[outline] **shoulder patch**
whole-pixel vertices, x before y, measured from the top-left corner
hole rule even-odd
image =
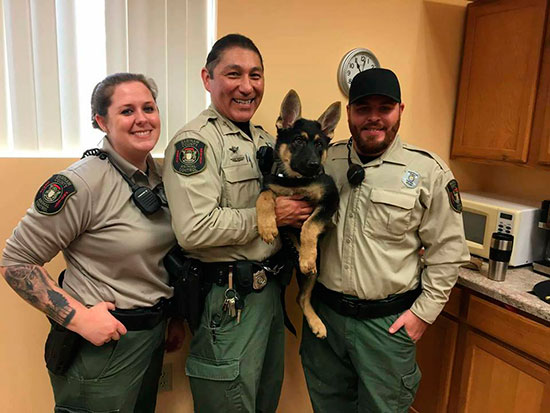
[[[463,207],[462,209],[462,204],[458,186],[456,179],[451,179],[446,186],[446,190],[448,194],[450,204],[453,210],[461,214]]]
[[[36,209],[40,214],[47,215],[55,215],[63,209],[68,198],[77,192],[76,189],[70,179],[63,175],[55,174],[44,183],[36,194],[34,204]]]
[[[199,173],[206,168],[205,149],[205,144],[197,139],[187,138],[176,143],[174,157],[172,163],[173,169],[178,173],[182,175],[188,176]]]

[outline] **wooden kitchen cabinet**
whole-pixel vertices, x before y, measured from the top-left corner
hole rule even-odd
[[[548,155],[546,159],[550,165],[550,142],[541,148],[542,130],[545,126],[550,131],[550,113],[546,113],[543,108],[550,96],[538,90],[543,47],[547,50],[549,43],[545,38],[547,0],[495,0],[477,2],[469,4],[467,13],[462,66],[461,70],[451,157],[522,163],[526,163],[530,157],[531,137],[535,137],[539,143],[535,148],[535,152]],[[540,85],[548,88],[550,69],[540,77]],[[533,134],[533,121],[537,103],[540,107],[537,123],[538,130]]]
[[[531,139],[530,158],[531,163],[539,165],[550,166],[550,16],[546,25],[545,39],[542,54],[542,61],[540,71],[540,78],[533,122],[533,127]]]
[[[548,369],[502,345],[473,331],[467,331],[465,354],[462,371],[459,397],[458,412],[498,412],[539,413],[548,412],[550,407],[550,373]]]
[[[508,412],[537,413],[550,411],[550,323],[523,315],[509,309],[502,305],[464,288],[455,287],[450,300],[441,316],[429,327],[417,346],[417,359],[423,375],[419,389],[411,410],[416,413],[471,412],[494,413]]]

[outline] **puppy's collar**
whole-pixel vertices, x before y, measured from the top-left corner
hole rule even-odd
[[[324,168],[321,166],[319,173],[311,177],[291,177],[286,174],[283,169],[280,159],[276,159],[273,164],[272,169],[270,176],[270,181],[275,184],[288,187],[291,187],[307,185],[311,183],[324,173]]]

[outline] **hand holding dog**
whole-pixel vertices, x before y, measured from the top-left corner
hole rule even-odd
[[[308,202],[303,200],[301,196],[295,195],[291,196],[278,196],[275,200],[275,211],[277,227],[286,226],[291,226],[295,228],[301,228],[303,223],[311,214],[313,210],[312,206]]]

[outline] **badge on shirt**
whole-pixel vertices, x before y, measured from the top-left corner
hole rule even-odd
[[[230,153],[231,151],[230,160],[234,162],[239,162],[245,159],[245,156],[239,153],[239,147],[237,146],[231,146],[229,149]]]
[[[37,211],[44,215],[54,215],[62,210],[68,198],[77,192],[73,184],[70,179],[63,175],[55,174],[44,183],[36,194],[34,204]]]
[[[446,190],[448,194],[450,204],[453,210],[459,213],[463,212],[462,211],[462,204],[458,186],[458,182],[453,178],[446,186]]]
[[[403,184],[409,188],[416,188],[418,185],[420,176],[417,172],[410,170],[406,170],[401,180],[402,180]]]
[[[175,149],[176,149],[173,160],[173,168],[177,173],[188,176],[199,173],[204,170],[206,166],[205,151],[205,144],[197,139],[187,138],[180,141],[175,144]]]

